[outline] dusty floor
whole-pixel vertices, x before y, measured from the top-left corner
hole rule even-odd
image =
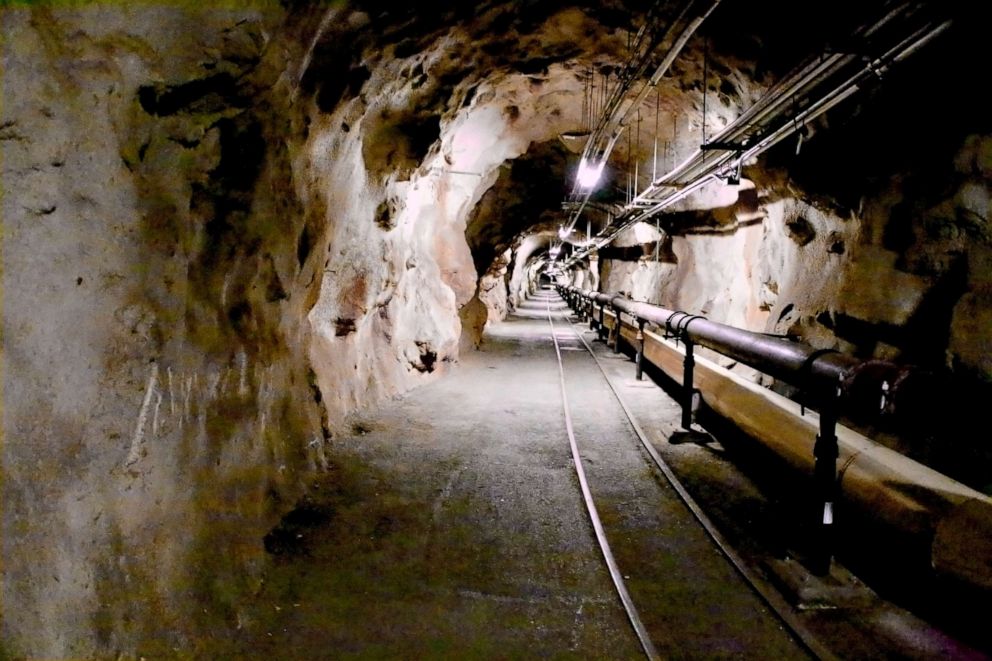
[[[481,351],[466,356],[450,376],[412,392],[353,427],[353,436],[337,441],[332,470],[310,501],[300,504],[265,541],[273,562],[254,613],[243,622],[233,655],[268,658],[643,658],[595,544],[570,458],[545,300],[538,297],[505,323],[491,327]],[[655,645],[665,658],[806,658],[805,651],[720,555],[667,483],[653,471],[597,366],[575,335],[586,327],[569,323],[556,296],[552,302],[578,444],[611,545]],[[651,381],[635,381],[629,359],[592,343],[606,369],[666,457],[753,563],[776,553],[785,528],[753,482],[733,467],[720,443],[672,445],[667,439],[677,428],[678,406]],[[811,626],[843,657],[970,655],[916,620],[873,605],[859,613],[893,631],[887,640],[874,626],[853,625],[844,613],[805,614]]]

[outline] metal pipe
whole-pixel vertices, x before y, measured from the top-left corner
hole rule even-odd
[[[772,124],[779,118],[788,104],[812,97],[817,88],[859,61],[857,55],[833,53],[808,62],[771,88],[766,94],[717,135],[713,141],[741,145],[738,151],[697,150],[684,161],[650,185],[632,200],[617,227],[606,229],[602,238],[596,242],[597,248],[610,242],[615,236],[635,222],[647,219],[687,196],[718,176],[734,163],[754,158],[795,132],[801,124],[816,118],[856,92],[864,79],[910,56],[948,28],[951,21],[929,22],[925,21],[907,36],[899,39],[879,56],[873,57],[842,82],[834,85],[802,112],[795,113],[791,120],[776,127]],[[919,6],[913,3],[901,3],[873,24],[854,33],[867,39],[904,13],[911,19]],[[589,248],[576,252],[566,266],[587,253]],[[757,142],[748,142],[755,132],[760,136]]]
[[[637,351],[635,358],[635,379],[639,381],[643,379],[644,335],[643,333],[645,322],[644,320],[638,320],[638,332],[636,337]]]
[[[742,156],[745,160],[758,155],[794,133],[798,126],[817,118],[859,90],[858,85],[865,79],[895,63],[900,62],[949,28],[952,21],[946,21],[934,27],[927,26],[917,31],[880,56],[870,61],[857,72],[801,113],[797,114],[791,123],[787,123],[746,151]]]
[[[716,413],[732,421],[796,469],[815,476],[817,493],[822,503],[820,562],[824,563],[832,548],[833,504],[842,499],[846,507],[857,508],[872,517],[879,526],[923,542],[929,550],[929,569],[986,590],[992,590],[992,499],[936,471],[837,424],[837,390],[843,357],[847,364],[858,364],[854,358],[814,351],[807,353],[807,371],[812,370],[820,395],[820,415],[802,415],[800,405],[700,357],[694,359],[693,392],[699,391]],[[684,353],[655,333],[645,329],[644,358],[677,381],[685,378]],[[640,319],[639,313],[665,309],[589,290],[579,290],[579,294],[603,306],[611,304]],[[674,321],[692,338],[709,322],[679,312]],[[808,379],[807,372],[799,371],[792,381]],[[637,327],[617,332],[631,337]],[[789,353],[788,365],[794,365],[795,356]],[[624,326],[618,314],[615,329]],[[667,320],[677,314],[668,310]]]
[[[819,349],[807,344],[782,337],[750,331],[711,321],[701,316],[667,309],[660,306],[630,300],[623,296],[572,288],[575,295],[601,305],[600,323],[603,323],[603,308],[608,305],[618,314],[625,313],[634,319],[634,323],[647,322],[666,329],[666,335],[672,333],[677,342],[702,346],[756,369],[778,380],[815,394],[822,399],[822,394],[831,392],[841,384],[846,387],[859,378],[861,360],[832,349]],[[858,387],[858,397],[879,398],[888,394],[889,384],[879,377],[867,387]],[[619,352],[619,343],[611,328],[608,344]],[[907,368],[893,366],[893,370],[906,372]],[[845,396],[854,397],[852,388]]]
[[[834,352],[825,353],[811,346],[782,338],[770,336],[714,322],[701,317],[696,317],[684,327],[684,336],[697,344],[703,346],[748,365],[773,377],[800,386],[812,386],[814,382],[834,384],[840,378],[846,377],[851,370],[862,362],[853,357]],[[662,327],[666,326],[677,312],[656,305],[632,301],[624,297],[583,291],[579,294],[585,296],[594,295],[598,301],[607,303],[617,310]]]
[[[657,84],[671,66],[675,59],[681,52],[690,38],[704,21],[709,17],[719,4],[720,0],[713,0],[704,11],[693,19],[682,29],[674,43],[667,51],[665,56],[648,81],[628,107],[625,113],[618,119],[613,121],[613,125],[619,127],[624,126],[633,110],[639,107],[650,88]],[[683,19],[684,13],[679,19]],[[604,157],[608,157],[608,152]],[[618,128],[614,130],[622,130]]]
[[[930,468],[839,425],[834,425],[839,454],[832,488],[834,500],[871,518],[876,527],[897,531],[901,540],[912,538],[929,548],[929,555],[921,569],[928,568],[986,590],[992,590],[992,499]],[[807,475],[816,473],[815,436],[824,436],[823,422],[814,415],[802,415],[799,404],[697,356],[694,374],[695,387],[717,414],[731,421],[795,469]],[[677,381],[681,377],[683,353],[655,333],[646,330],[645,358]]]
[[[624,127],[631,112],[639,106],[650,89],[668,70],[691,36],[719,4],[721,0],[710,0],[710,4],[698,15],[690,20],[684,27],[680,25],[690,11],[696,0],[688,0],[662,40],[675,39],[650,78],[624,112],[620,115],[620,108],[632,82],[642,76],[658,43],[648,44],[642,56],[642,61],[635,66],[634,61],[627,64],[630,71],[626,79],[619,79],[617,87],[604,105],[602,116],[587,140],[581,159],[586,163],[603,162],[608,159]],[[583,195],[579,207],[568,224],[569,229],[574,227],[592,193],[591,189]],[[646,36],[646,22],[638,34],[636,49],[641,51],[641,43]],[[573,189],[573,197],[580,192],[577,182]],[[600,150],[600,144],[605,137],[606,141]]]

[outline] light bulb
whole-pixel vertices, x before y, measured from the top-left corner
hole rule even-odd
[[[577,179],[580,187],[589,189],[594,187],[598,182],[602,173],[605,163],[601,162],[595,166],[588,164],[584,157],[580,162],[577,175]]]

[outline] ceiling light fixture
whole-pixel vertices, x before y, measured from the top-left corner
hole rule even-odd
[[[595,187],[599,180],[605,165],[605,161],[601,161],[598,165],[590,165],[583,156],[578,167],[577,180],[580,187],[587,189]]]

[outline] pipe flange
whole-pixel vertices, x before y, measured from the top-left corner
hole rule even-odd
[[[676,332],[683,336],[687,335],[688,325],[693,321],[706,318],[700,315],[689,314],[684,317],[680,318],[676,325]]]
[[[673,328],[673,320],[675,320],[677,315],[683,315],[678,318],[680,319],[684,316],[690,316],[688,312],[678,310],[668,317],[665,323],[665,338],[674,337],[678,340],[678,334]]]

